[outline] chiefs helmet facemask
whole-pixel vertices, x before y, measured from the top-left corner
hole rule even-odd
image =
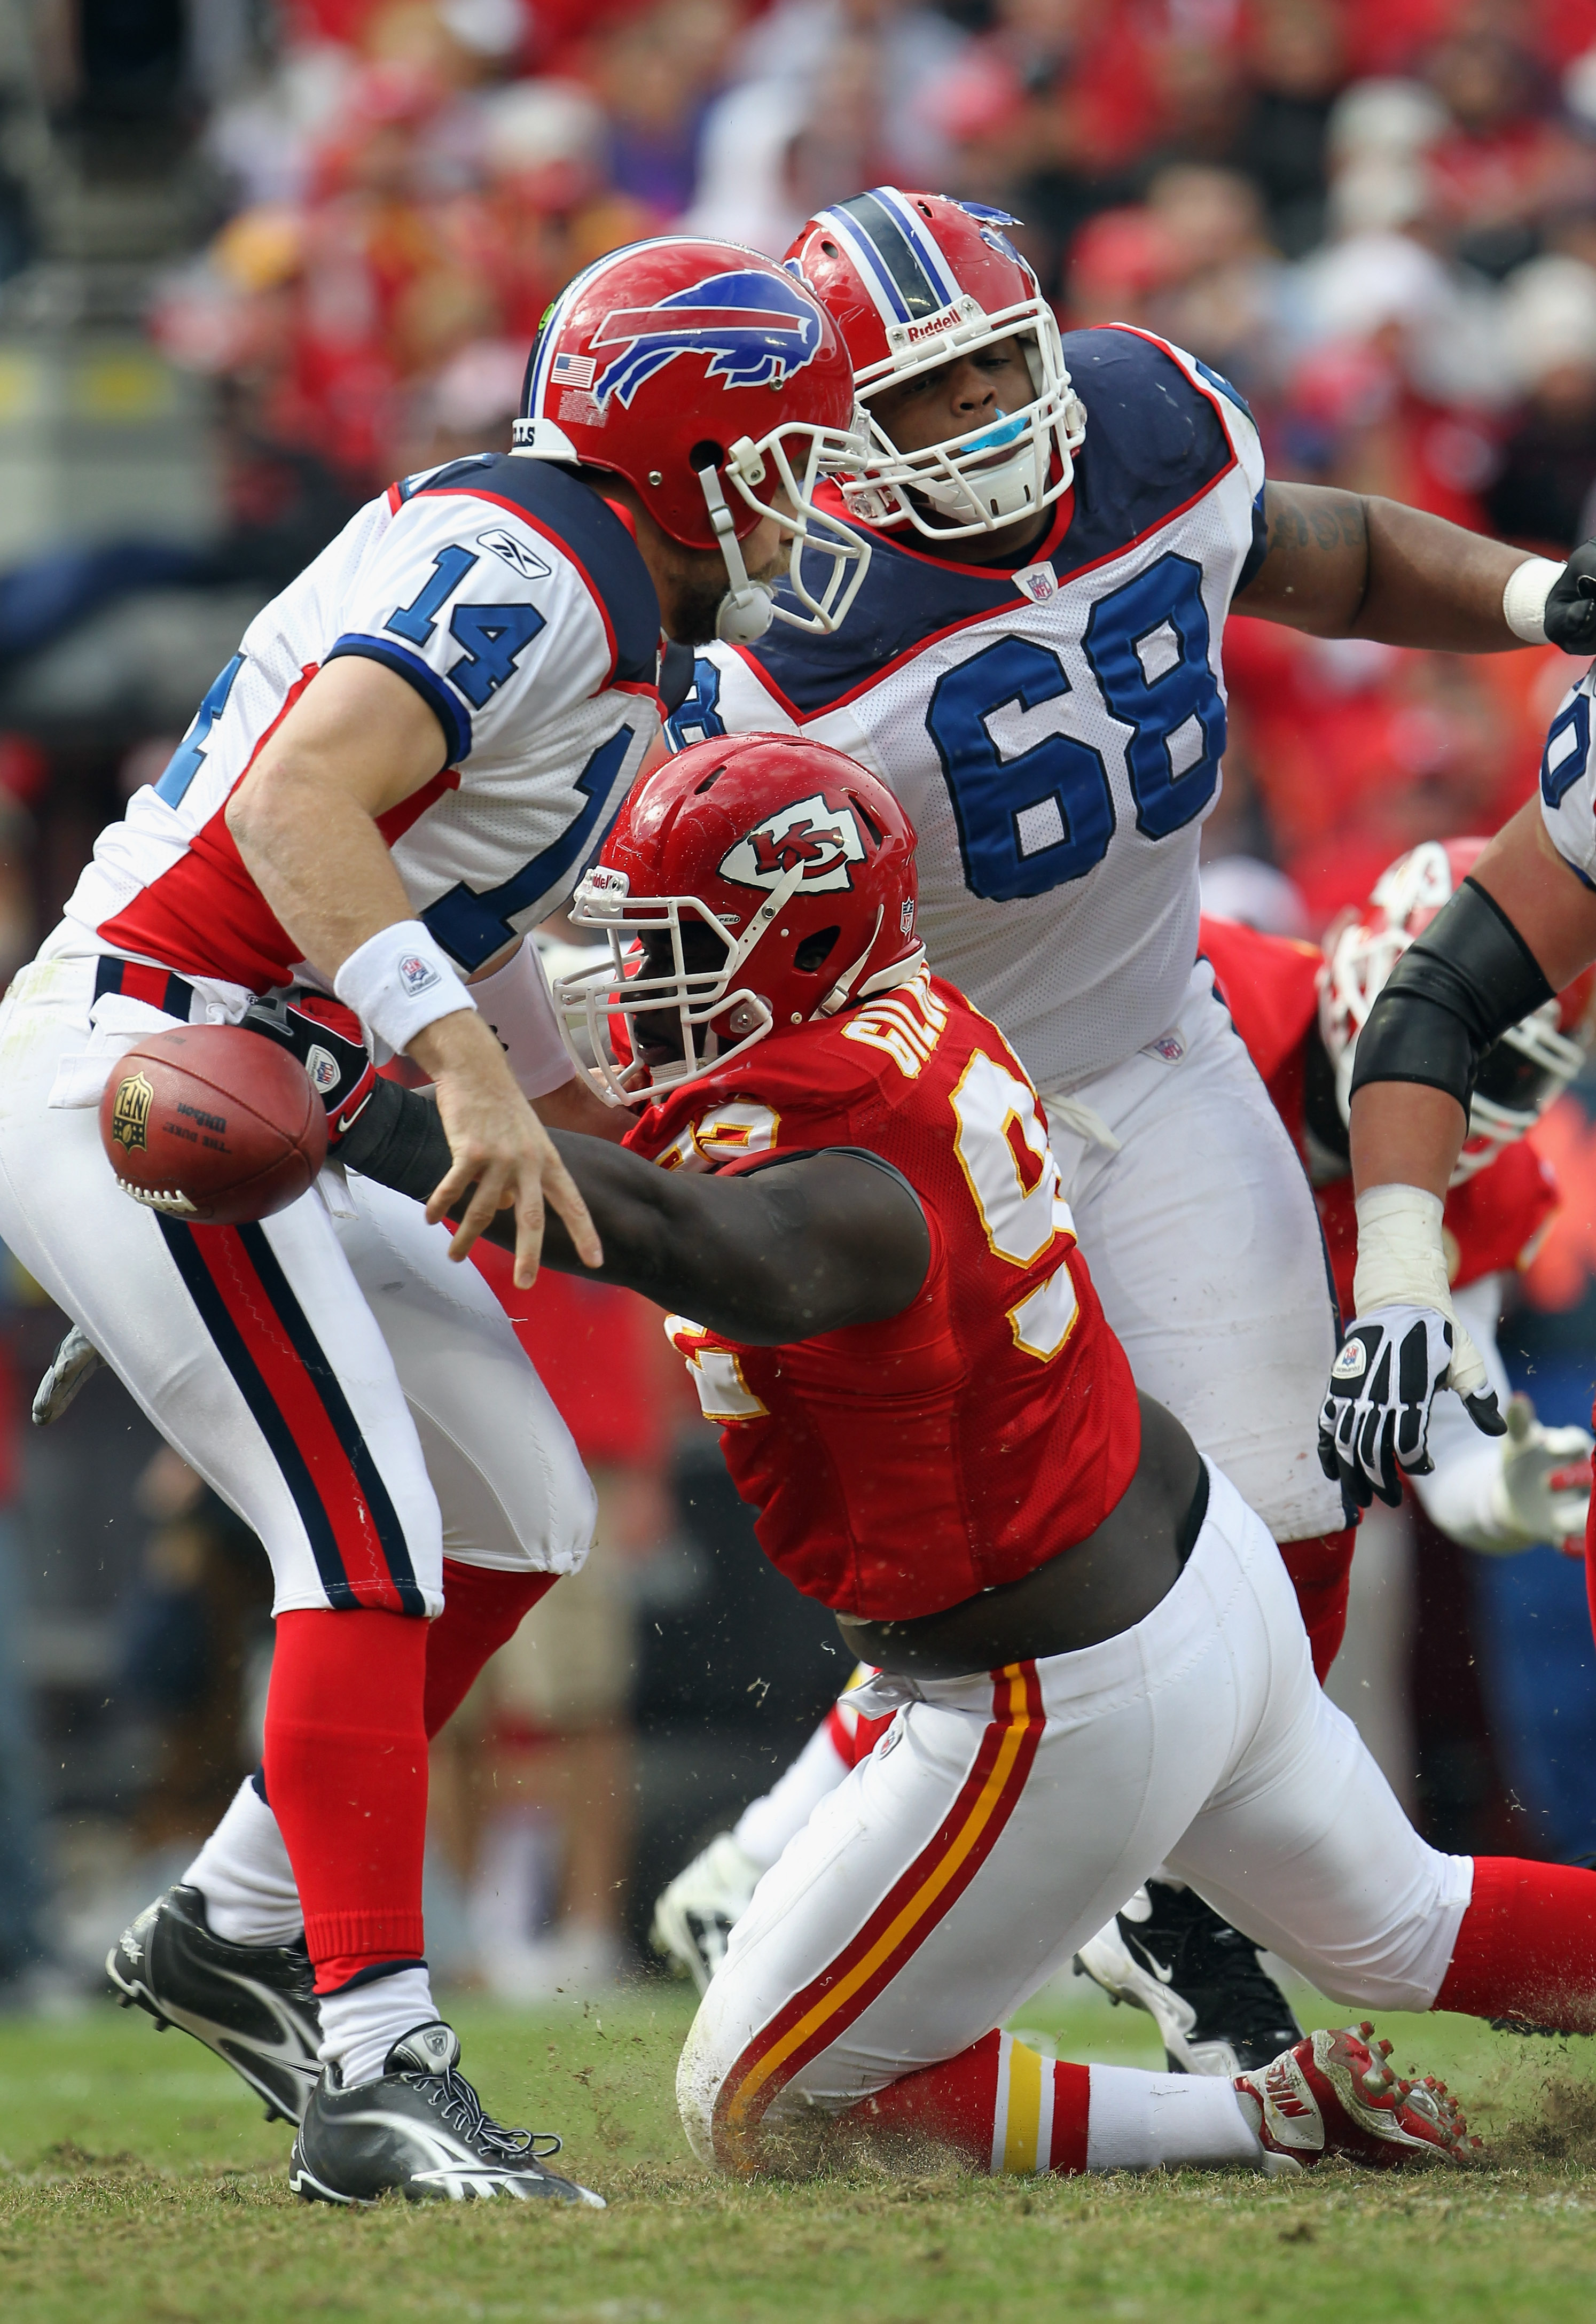
[[[916,930],[915,833],[886,787],[843,753],[792,736],[732,735],[694,745],[651,773],[631,794],[597,862],[580,881],[568,915],[575,926],[608,938],[609,963],[557,979],[553,989],[569,1052],[602,1095],[627,1107],[646,1104],[718,1070],[758,1044],[833,1017],[851,1004],[909,981],[925,965]]]
[[[783,261],[825,304],[846,344],[868,424],[869,456],[840,486],[849,514],[881,528],[908,524],[940,541],[994,530],[1057,501],[1072,484],[1074,455],[1084,440],[1087,415],[1071,385],[1056,318],[1030,267],[1002,229],[1017,220],[986,206],[882,186],[822,211],[806,224]],[[1017,410],[919,451],[901,452],[872,413],[873,396],[1010,338],[1019,339],[1029,374],[1033,397]]]
[[[530,356],[513,444],[516,454],[604,469],[627,479],[664,533],[688,549],[721,550],[729,583],[717,632],[731,642],[752,642],[776,620],[816,634],[840,627],[865,574],[869,545],[836,515],[816,506],[815,490],[824,476],[858,466],[862,452],[848,355],[826,310],[791,275],[755,251],[706,239],[670,235],[636,244],[604,257],[574,280],[546,314]],[[787,580],[801,611],[776,604],[770,586],[748,576],[741,544],[763,517],[773,517],[790,549]]]
[[[1344,914],[1327,933],[1319,980],[1319,1022],[1322,1039],[1334,1068],[1337,1102],[1343,1122],[1350,1121],[1351,1088],[1357,1039],[1377,996],[1404,952],[1435,918],[1471,870],[1488,843],[1480,837],[1422,844],[1387,867],[1361,910]],[[1591,1047],[1596,969],[1588,971],[1502,1035],[1482,1055],[1470,1108],[1469,1133],[1449,1183],[1459,1186],[1527,1132],[1580,1071]]]

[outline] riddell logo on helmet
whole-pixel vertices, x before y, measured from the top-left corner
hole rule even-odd
[[[830,892],[852,888],[851,863],[864,861],[865,850],[853,810],[832,808],[819,793],[777,811],[743,837],[724,856],[718,868],[723,877],[734,883],[771,890],[796,866],[802,868],[798,887],[805,892]]]
[[[600,408],[612,397],[627,408],[642,384],[680,355],[708,355],[706,379],[721,379],[726,389],[779,385],[814,359],[821,344],[822,320],[811,300],[795,285],[772,272],[752,269],[717,274],[649,305],[611,310],[594,334],[591,347],[617,349],[593,383],[592,394]]]
[[[941,336],[962,319],[962,309],[950,306],[927,319],[910,322],[901,327],[901,342],[907,346],[914,346],[932,337]]]

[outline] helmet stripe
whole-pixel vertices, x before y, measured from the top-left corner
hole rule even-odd
[[[818,212],[816,223],[835,234],[845,249],[870,293],[883,321],[892,325],[911,319],[911,312],[890,270],[866,232],[863,232],[848,212],[849,206],[841,206]]]
[[[884,189],[857,196],[836,207],[829,215],[848,219],[859,242],[867,249],[877,276],[887,286],[897,308],[891,319],[908,322],[937,313],[957,296],[956,285],[951,294],[942,288],[941,271],[932,272],[905,230],[901,217],[880,198]]]
[[[871,198],[892,214],[924,271],[939,291],[938,308],[955,302],[962,295],[962,287],[949,266],[934,235],[928,231],[910,200],[897,187],[882,186],[872,189]]]

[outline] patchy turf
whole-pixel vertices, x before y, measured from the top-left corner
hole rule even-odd
[[[1456,2019],[1382,2021],[1398,2052],[1452,2080],[1496,2151],[1487,2168],[1387,2178],[1334,2168],[1289,2185],[1238,2176],[993,2182],[943,2172],[899,2179],[858,2173],[807,2186],[727,2185],[703,2173],[683,2149],[670,2102],[672,2068],[689,2006],[677,1989],[650,1986],[615,2005],[531,2018],[462,2002],[454,2014],[488,2101],[504,2117],[564,2132],[569,2167],[611,2198],[604,2215],[501,2205],[344,2215],[296,2203],[286,2192],[287,2135],[198,2045],[107,2007],[66,2026],[0,2023],[0,2313],[8,2324],[288,2324],[288,2319],[536,2319],[538,2324],[756,2324],[787,2317],[812,2324],[1029,2324],[1073,2316],[1213,2324],[1288,2314],[1294,2324],[1474,2324],[1474,2319],[1587,2319],[1596,2303],[1596,2046],[1517,2042]],[[1020,2013],[1073,2054],[1154,2064],[1148,2021],[1067,1986]]]

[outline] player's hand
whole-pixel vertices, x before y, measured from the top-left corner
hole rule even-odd
[[[1579,1426],[1546,1427],[1539,1423],[1529,1397],[1519,1393],[1508,1405],[1496,1509],[1505,1550],[1511,1551],[1549,1542],[1582,1556],[1591,1489],[1593,1438]]]
[[[1425,1475],[1434,1467],[1426,1447],[1429,1416],[1435,1392],[1447,1384],[1457,1389],[1474,1425],[1488,1435],[1501,1435],[1506,1427],[1477,1351],[1461,1325],[1434,1309],[1388,1305],[1353,1321],[1333,1365],[1319,1425],[1318,1451],[1323,1471],[1361,1508],[1375,1498],[1395,1507],[1401,1498],[1401,1471]]]
[[[329,1151],[335,1150],[371,1098],[377,1079],[374,1065],[365,1047],[359,1019],[345,1004],[311,988],[295,987],[285,994],[274,993],[252,1004],[242,1021],[245,1028],[287,1049],[303,1065],[323,1102],[328,1119]]]
[[[41,1426],[51,1425],[64,1414],[87,1381],[103,1364],[103,1359],[78,1326],[73,1324],[63,1337],[34,1394],[31,1409],[32,1424]]]
[[[426,1027],[411,1044],[411,1054],[434,1081],[438,1114],[454,1157],[451,1170],[434,1190],[426,1210],[429,1222],[457,1218],[449,1256],[461,1260],[500,1209],[513,1208],[516,1220],[515,1284],[529,1288],[536,1277],[543,1237],[545,1201],[562,1219],[579,1258],[591,1268],[602,1264],[602,1246],[586,1204],[542,1125],[512,1078],[497,1041],[476,1010],[457,1011]]]
[[[1587,541],[1575,549],[1547,595],[1544,616],[1546,638],[1570,654],[1596,654],[1596,541]]]

